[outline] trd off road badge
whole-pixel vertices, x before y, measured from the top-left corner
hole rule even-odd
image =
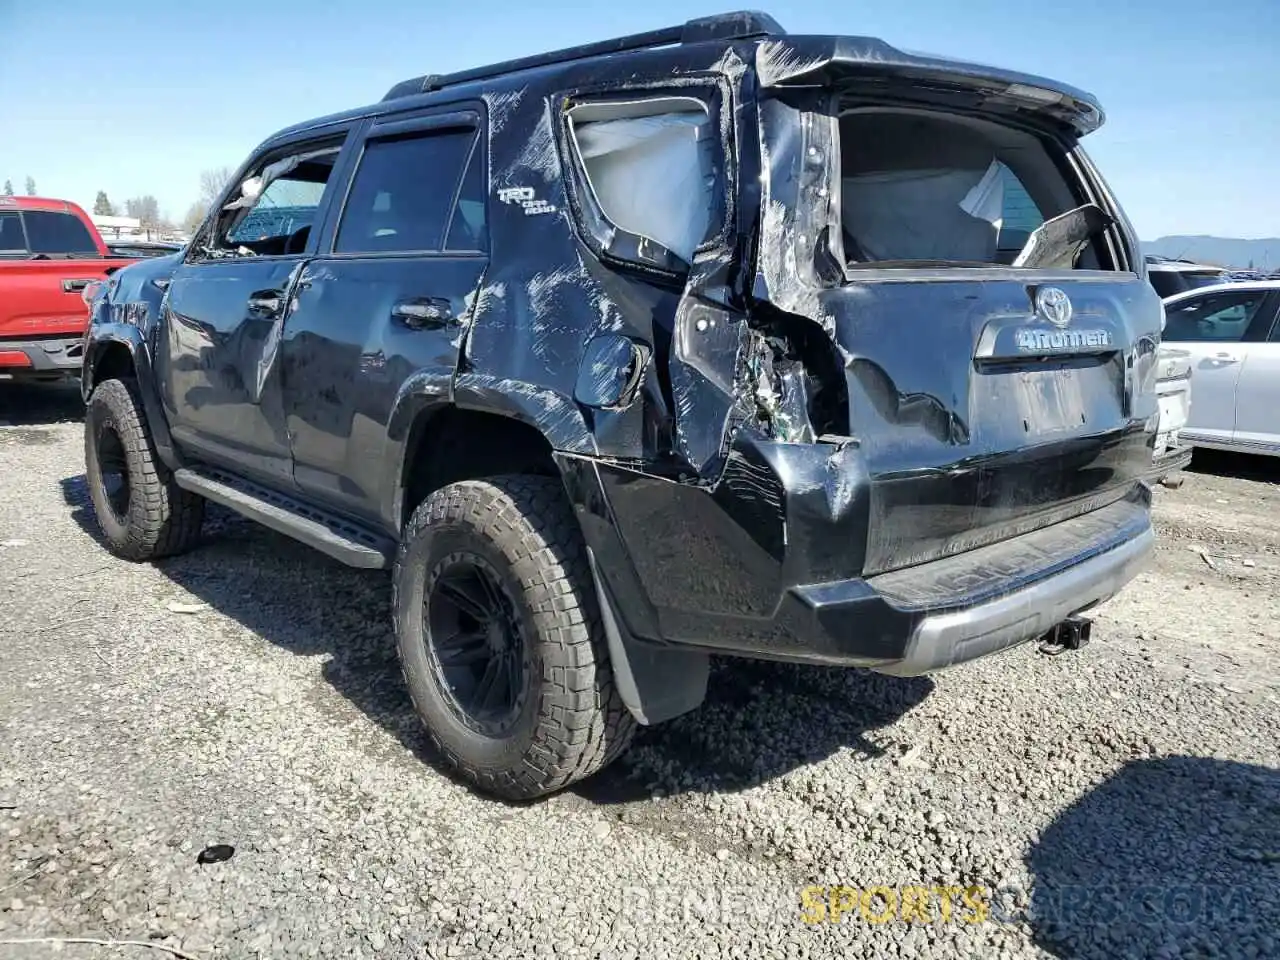
[[[1041,287],[1036,291],[1034,302],[1036,319],[1048,324],[1052,329],[1028,326],[1016,331],[1016,342],[1019,352],[1044,354],[1067,353],[1089,349],[1106,348],[1112,345],[1111,331],[1099,328],[1085,329],[1069,329],[1073,314],[1073,306],[1066,292],[1057,287]]]
[[[508,204],[515,203],[521,205],[526,216],[554,213],[557,208],[546,200],[538,199],[533,188],[529,187],[500,188],[497,192],[499,201]]]

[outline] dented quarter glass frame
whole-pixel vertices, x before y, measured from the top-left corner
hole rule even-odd
[[[700,253],[726,246],[731,239],[737,184],[732,125],[725,123],[723,110],[732,97],[727,82],[721,78],[693,76],[678,84],[658,82],[626,87],[576,88],[553,99],[556,142],[565,163],[565,191],[577,234],[598,258],[612,265],[676,279],[687,274]],[[711,203],[706,234],[687,260],[655,239],[632,232],[611,220],[595,194],[574,130],[574,112],[614,107],[620,110],[665,104],[675,107],[696,105],[705,111],[710,137],[712,170],[716,183],[709,193]],[[657,116],[670,111],[656,110],[643,116]]]

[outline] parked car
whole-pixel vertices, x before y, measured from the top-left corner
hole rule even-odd
[[[114,255],[141,258],[168,255],[179,251],[183,248],[183,244],[169,241],[153,241],[126,240],[122,241],[107,241],[107,247]]]
[[[1179,487],[1183,481],[1182,472],[1190,462],[1192,455],[1192,446],[1182,435],[1188,419],[1191,405],[1192,359],[1190,352],[1162,342],[1158,351],[1156,390],[1159,404],[1159,421],[1153,455],[1152,480],[1170,487]]]
[[[624,750],[636,723],[656,723],[699,706],[713,653],[923,674],[1046,635],[1070,647],[1088,628],[1076,615],[1116,593],[1145,562],[1153,543],[1149,509],[1160,310],[1129,222],[1077,141],[1103,122],[1091,95],[1036,76],[905,53],[875,39],[788,35],[767,15],[738,13],[454,74],[406,79],[375,104],[285,128],[251,153],[183,254],[146,260],[114,276],[95,301],[84,374],[87,482],[107,547],[135,561],[173,554],[197,543],[205,500],[217,501],[356,567],[393,568],[393,622],[412,700],[440,754],[469,782],[509,798],[542,795],[596,771]]]
[[[84,298],[86,288],[132,262],[133,258],[111,256],[89,217],[78,205],[64,200],[24,196],[0,198],[0,379],[59,379],[80,374],[83,340],[88,320]]]
[[[1167,297],[1190,290],[1225,282],[1229,279],[1228,274],[1223,268],[1184,260],[1148,255],[1146,259],[1148,278],[1161,297]]]
[[[1192,359],[1195,397],[1181,438],[1193,446],[1273,455],[1280,454],[1280,326],[1276,319],[1280,308],[1280,280],[1231,282],[1195,290],[1166,299],[1164,342],[1187,352]]]

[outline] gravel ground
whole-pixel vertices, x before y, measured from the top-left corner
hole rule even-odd
[[[95,541],[83,476],[80,406],[74,390],[0,388],[0,776],[0,942],[0,958],[161,957],[160,944],[200,957],[832,957],[1280,957],[1280,590],[1280,465],[1217,458],[1156,497],[1161,542],[1154,567],[1099,613],[1090,647],[1054,658],[1027,647],[926,679],[896,680],[856,672],[742,663],[717,665],[708,704],[694,714],[642,734],[628,757],[595,779],[542,802],[512,806],[474,795],[433,768],[394,661],[385,574],[351,571],[280,536],[219,513],[197,552],[153,566],[114,561]],[[153,948],[11,942],[35,937],[143,941]],[[235,845],[231,860],[201,866],[196,854],[215,842]]]

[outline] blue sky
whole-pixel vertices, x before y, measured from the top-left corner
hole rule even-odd
[[[0,175],[21,192],[26,175],[35,177],[39,192],[91,205],[98,188],[117,202],[150,191],[167,214],[179,219],[197,196],[202,168],[238,165],[259,141],[281,126],[378,99],[395,81],[421,73],[446,71],[677,22],[734,7],[730,2],[642,3],[389,0],[158,1],[0,0]],[[767,9],[791,32],[870,34],[905,48],[954,55],[1050,76],[1089,90],[1102,100],[1109,122],[1086,143],[1145,240],[1176,232],[1245,237],[1280,236],[1280,34],[1272,0],[1223,0],[1210,4],[1185,0],[1046,3],[981,0],[897,0],[835,4],[811,0],[754,5]]]

